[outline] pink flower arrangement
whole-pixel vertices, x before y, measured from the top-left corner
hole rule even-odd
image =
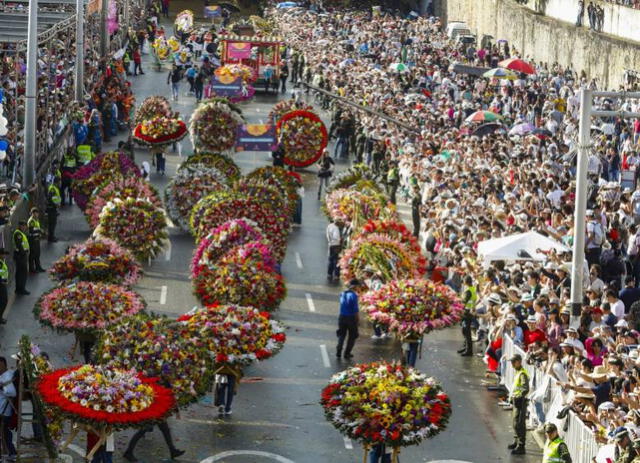
[[[337,189],[326,195],[325,199],[324,210],[325,214],[333,220],[339,220],[355,228],[359,225],[363,225],[367,220],[386,219],[399,221],[394,204],[388,203],[386,196],[379,194],[366,194],[354,189]]]

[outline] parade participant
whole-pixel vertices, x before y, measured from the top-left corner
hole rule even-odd
[[[76,169],[78,162],[77,157],[72,149],[68,149],[63,158],[62,163],[61,193],[62,199],[62,205],[65,205],[67,198],[70,206],[72,203],[72,176]]]
[[[60,180],[57,176],[49,186],[47,192],[47,205],[46,209],[47,213],[48,229],[48,242],[57,242],[58,240],[55,235],[55,233],[57,222],[57,218],[59,214],[58,210],[62,201],[60,191],[57,185]]]
[[[179,95],[179,88],[180,82],[182,78],[182,73],[178,66],[175,63],[168,75],[167,80],[167,84],[171,86],[172,97],[174,101],[178,101]]]
[[[7,453],[8,461],[16,461],[16,449],[13,442],[13,438],[11,428],[11,419],[14,412],[12,400],[17,394],[13,381],[14,375],[14,371],[8,369],[7,361],[5,357],[0,357],[0,415],[2,432],[0,444],[0,456],[6,447]]]
[[[547,423],[544,427],[544,431],[547,439],[546,440],[543,451],[543,458],[542,463],[573,463],[567,446],[563,439],[559,436],[556,425],[552,423]]]
[[[511,403],[513,406],[513,419],[514,443],[507,447],[512,450],[511,454],[518,455],[525,454],[526,438],[527,395],[529,391],[529,377],[527,372],[522,365],[522,357],[518,354],[514,354],[510,359],[511,364],[515,371],[514,383],[511,395]]]
[[[359,280],[353,279],[348,284],[347,290],[343,291],[340,296],[339,325],[337,332],[338,340],[336,351],[336,357],[340,358],[343,353],[343,347],[345,339],[348,335],[347,343],[344,352],[344,358],[349,359],[353,357],[352,350],[359,335],[358,332],[359,316],[358,297],[355,290],[360,284]]]
[[[342,250],[342,229],[341,231],[342,223],[338,220],[333,220],[328,224],[326,231],[326,236],[328,244],[328,261],[327,278],[330,283],[339,278],[340,269],[337,264]]]
[[[42,230],[39,219],[39,213],[38,209],[34,207],[31,210],[30,216],[27,222],[28,230],[29,250],[30,248],[29,259],[29,270],[31,273],[42,272],[46,271],[42,267],[40,261],[41,248],[40,247],[40,242],[42,234]]]
[[[30,249],[27,235],[28,227],[26,221],[20,221],[18,227],[13,234],[15,270],[15,284],[16,286],[15,293],[19,295],[28,295],[31,293],[26,290],[26,285],[28,269],[28,260]]]
[[[8,254],[4,248],[0,248],[0,324],[5,324],[7,320],[2,317],[6,309],[8,302],[8,288],[9,270],[5,258]]]
[[[391,453],[391,449],[383,444],[378,444],[373,446],[369,453],[369,463],[391,463],[391,459],[392,455]]]
[[[404,363],[407,365],[414,368],[416,364],[420,347],[422,343],[422,337],[419,337],[417,334],[413,333],[403,338],[403,342],[402,347],[405,353]]]
[[[322,191],[323,184],[328,187],[330,179],[333,174],[333,170],[335,163],[333,159],[329,154],[327,149],[325,147],[322,157],[320,161],[320,169],[318,173],[319,180],[318,195],[318,200],[320,200]]]
[[[133,435],[123,456],[128,462],[135,462],[140,461],[135,457],[134,452],[135,448],[139,440],[144,437],[145,434],[153,430],[153,426],[148,426],[150,427],[140,429]],[[170,451],[170,455],[172,459],[176,458],[184,454],[185,450],[180,450],[175,447],[167,421],[161,421],[157,425],[162,434],[166,444]]]
[[[242,375],[241,369],[233,368],[227,364],[215,371],[215,383],[216,387],[215,394],[215,401],[214,405],[218,407],[218,413],[220,417],[224,415],[228,416],[232,414],[232,408],[233,398],[237,391]]]

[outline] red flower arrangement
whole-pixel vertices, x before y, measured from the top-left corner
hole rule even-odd
[[[136,125],[140,124],[145,121],[158,117],[166,117],[168,118],[172,116],[172,110],[170,102],[165,97],[156,95],[148,97],[143,101],[136,113],[134,123]]]
[[[187,134],[187,128],[185,123],[179,119],[169,118],[158,116],[152,119],[143,121],[134,128],[132,136],[134,141],[140,145],[150,147],[168,145],[182,140]]]
[[[301,184],[301,180],[299,174],[287,170],[281,167],[266,166],[255,169],[245,176],[245,181],[251,181],[258,180],[278,188],[286,199],[293,212],[295,210],[295,206],[299,198],[297,190]],[[298,178],[294,177],[298,174]]]
[[[295,210],[295,203],[291,204],[278,188],[261,180],[254,177],[255,178],[246,178],[239,181],[233,186],[234,190],[246,196],[260,201],[269,206],[275,211],[287,210],[291,216]]]
[[[274,105],[268,116],[271,121],[275,124],[277,124],[281,117],[290,112],[297,110],[309,111],[313,111],[313,107],[304,102],[296,102],[294,98],[287,100],[283,100]]]
[[[365,237],[371,234],[383,234],[404,243],[406,249],[411,252],[418,263],[419,267],[426,269],[427,262],[423,255],[418,241],[402,222],[395,220],[369,220],[361,229],[354,234],[353,239]]]
[[[284,161],[287,165],[291,165],[297,167],[306,167],[311,165],[318,161],[327,145],[328,141],[328,136],[326,128],[321,119],[315,114],[309,111],[301,110],[296,110],[285,114],[277,122],[276,129],[283,145],[285,154]]]

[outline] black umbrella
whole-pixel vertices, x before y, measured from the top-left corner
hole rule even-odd
[[[479,126],[472,134],[472,135],[480,137],[488,135],[493,133],[499,130],[505,130],[504,125],[497,123],[493,122],[491,123],[487,123]]]

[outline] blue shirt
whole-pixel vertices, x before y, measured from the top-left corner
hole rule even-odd
[[[356,293],[351,290],[348,290],[341,293],[340,298],[340,316],[353,316],[357,314],[359,310],[358,303],[358,297]]]

